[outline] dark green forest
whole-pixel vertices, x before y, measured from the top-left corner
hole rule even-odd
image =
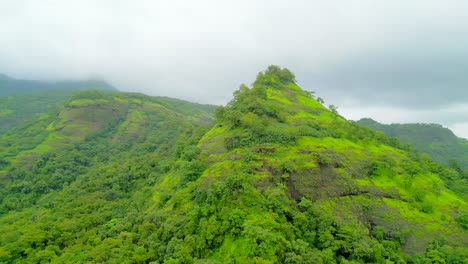
[[[103,91],[82,91],[67,97],[52,107],[37,106],[44,111],[4,130],[0,136],[0,262],[5,263],[468,263],[468,185],[464,170],[438,163],[411,146],[355,122],[350,122],[321,104],[312,93],[301,89],[288,69],[272,66],[259,73],[253,85],[241,85],[227,105],[216,107],[162,97],[152,97],[140,94]]]

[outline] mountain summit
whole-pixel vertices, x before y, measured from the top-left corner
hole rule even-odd
[[[333,107],[327,108],[314,98],[313,92],[304,91],[295,82],[295,77],[289,70],[271,66],[259,75],[252,86],[241,85],[229,103],[216,109],[214,123],[205,118],[210,109],[203,106],[146,97],[142,95],[86,92],[66,102],[61,109],[5,136],[0,153],[18,151],[13,155],[4,155],[0,181],[2,188],[0,227],[0,260],[7,262],[100,262],[171,263],[424,263],[439,262],[462,263],[468,256],[466,187],[453,190],[446,188],[446,181],[457,179],[466,186],[466,181],[455,171],[438,164],[396,140],[341,117]],[[41,143],[30,149],[22,149],[14,139]],[[44,128],[44,135],[36,139],[30,130]]]

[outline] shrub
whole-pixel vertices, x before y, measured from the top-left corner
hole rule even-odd
[[[456,219],[456,220],[460,225],[461,226],[466,230],[468,230],[468,213],[466,212],[460,212],[457,218]]]

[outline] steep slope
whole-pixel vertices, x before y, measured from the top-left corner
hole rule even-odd
[[[388,136],[397,138],[404,143],[410,143],[419,151],[429,154],[434,160],[448,165],[450,160],[455,160],[466,170],[468,170],[468,140],[456,136],[449,129],[436,124],[397,124],[385,125],[369,118],[363,118],[357,122],[370,128],[384,132]]]
[[[329,263],[346,261],[384,263],[388,261],[399,263],[411,260],[411,256],[418,260],[433,261],[440,257],[456,262],[466,257],[467,233],[462,226],[466,226],[466,201],[445,187],[438,174],[453,172],[413,152],[409,152],[399,142],[354,123],[350,123],[329,111],[296,85],[292,73],[272,66],[264,73],[260,73],[252,88],[243,86],[234,94],[234,98],[226,107],[217,109],[218,122],[198,143],[201,153],[198,158],[206,167],[200,175],[182,173],[177,167],[163,178],[164,188],[157,187],[158,217],[162,223],[158,224],[159,258],[160,262],[189,263],[193,258],[225,263]]]
[[[110,91],[117,91],[114,87],[104,81],[100,80],[71,81],[66,80],[64,81],[47,81],[29,80],[15,79],[8,76],[0,73],[0,96],[4,96],[8,95],[30,93],[47,91],[56,90],[85,90],[94,89]]]
[[[241,86],[229,104],[216,110],[216,124],[205,126],[205,118],[212,113],[196,105],[181,106],[179,101],[149,98],[141,95],[125,95],[87,92],[73,99],[57,111],[15,130],[2,138],[1,151],[5,165],[1,173],[0,262],[101,263],[306,263],[426,263],[437,262],[461,263],[468,258],[467,239],[468,218],[466,200],[447,188],[439,176],[457,173],[407,148],[395,140],[332,113],[294,83],[294,75],[286,69],[272,66],[259,75],[252,87]],[[13,141],[20,138],[24,142],[31,142],[31,149]]]

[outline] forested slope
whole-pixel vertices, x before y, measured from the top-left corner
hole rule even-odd
[[[440,165],[393,139],[343,118],[327,109],[295,84],[294,75],[286,69],[272,66],[258,75],[252,87],[242,85],[227,106],[217,108],[215,123],[209,121],[213,108],[171,99],[120,93],[86,92],[79,94],[54,111],[7,133],[1,137],[0,208],[0,260],[9,263],[39,262],[70,263],[343,263],[463,263],[468,257],[466,182],[457,171]],[[460,189],[446,188],[455,181]]]

